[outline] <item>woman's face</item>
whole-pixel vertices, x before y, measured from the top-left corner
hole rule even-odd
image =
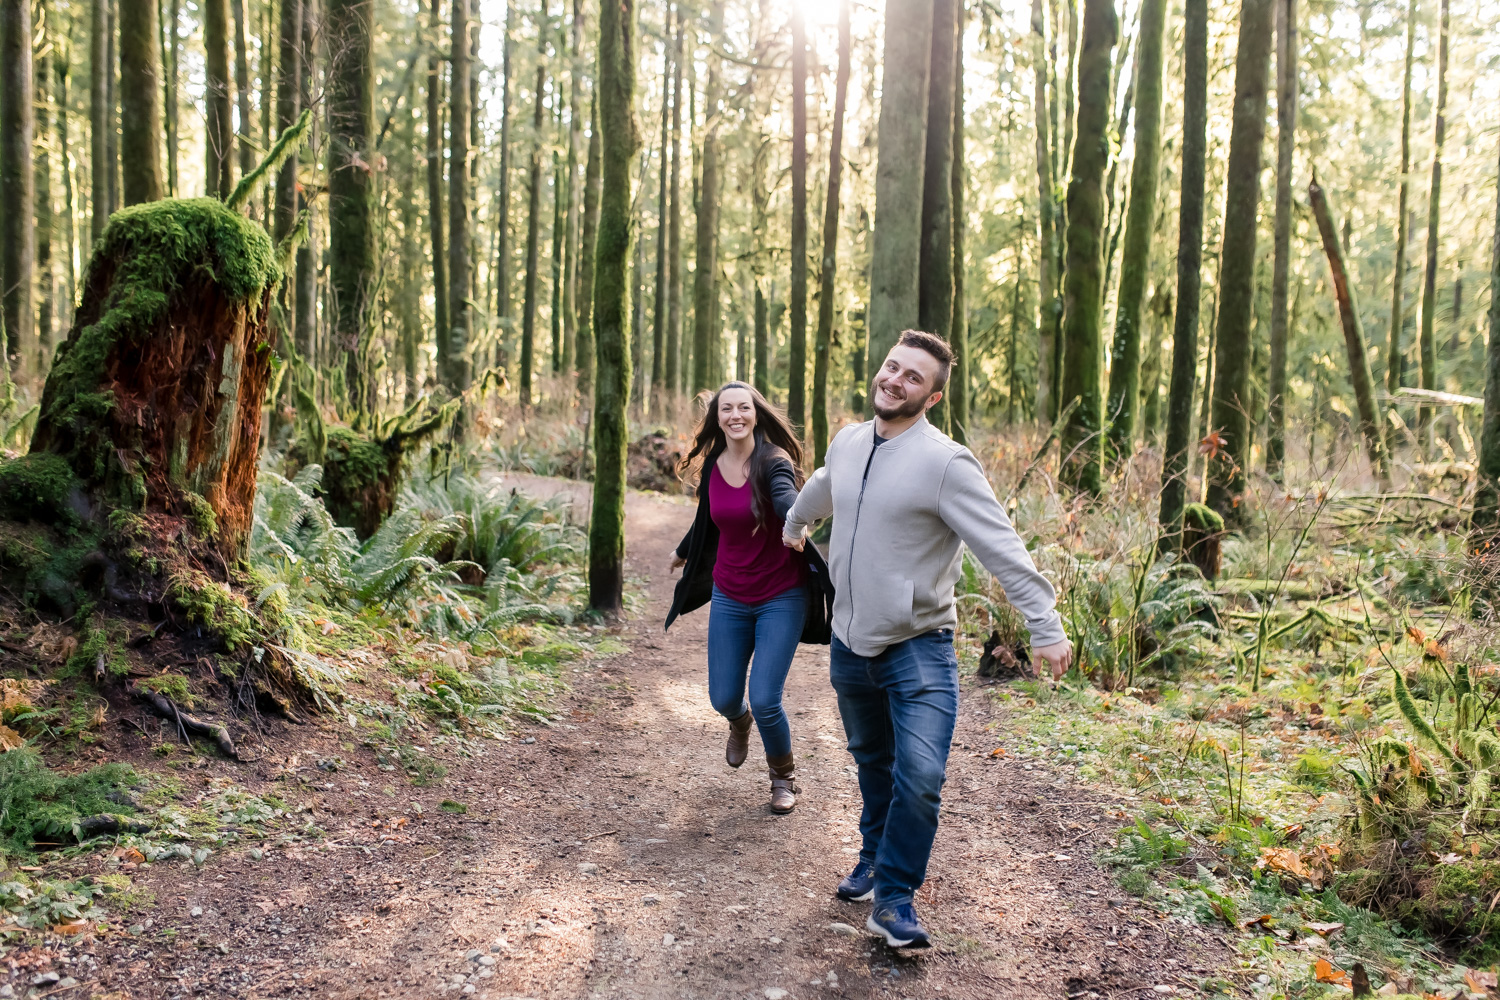
[[[719,396],[717,416],[719,425],[728,441],[739,443],[751,437],[756,425],[756,413],[751,393],[747,389],[735,387],[722,391]]]

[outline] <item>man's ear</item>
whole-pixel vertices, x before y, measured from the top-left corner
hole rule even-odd
[[[937,391],[928,398],[925,404],[924,413],[930,409],[943,399],[944,395],[943,391]]]

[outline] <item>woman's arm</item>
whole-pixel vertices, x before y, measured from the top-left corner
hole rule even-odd
[[[793,465],[787,461],[778,461],[771,465],[767,473],[768,487],[772,508],[778,518],[784,520],[798,496]]]

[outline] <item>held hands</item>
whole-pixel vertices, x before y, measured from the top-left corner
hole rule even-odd
[[[794,532],[790,527],[784,527],[782,540],[784,545],[788,548],[800,552],[804,551],[807,532],[807,529],[804,527]]]
[[[1046,646],[1033,648],[1033,653],[1035,658],[1045,661],[1051,669],[1053,682],[1059,681],[1071,665],[1073,657],[1073,646],[1069,640],[1065,639],[1063,641]]]

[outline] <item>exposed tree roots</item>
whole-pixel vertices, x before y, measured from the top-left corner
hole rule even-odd
[[[163,694],[132,684],[129,690],[131,696],[146,703],[165,719],[174,722],[185,744],[189,742],[189,734],[196,734],[211,739],[225,756],[238,761],[239,755],[226,729],[221,725],[204,722],[185,712]]]

